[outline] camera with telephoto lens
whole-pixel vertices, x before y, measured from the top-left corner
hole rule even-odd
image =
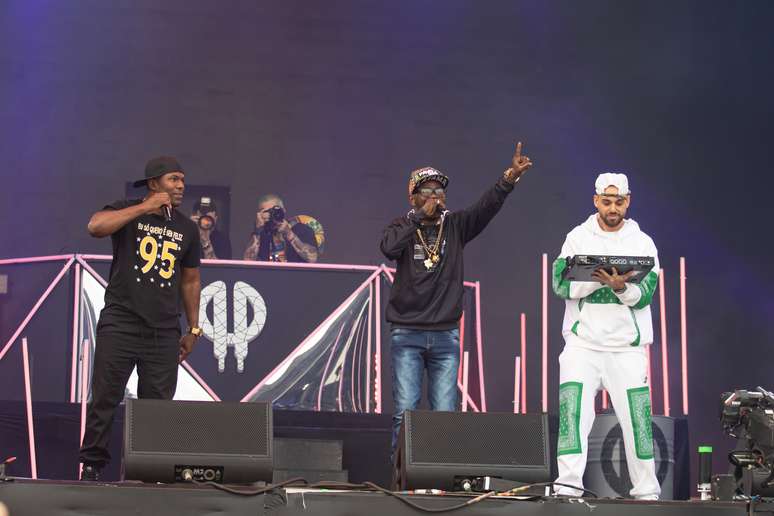
[[[208,230],[212,229],[215,225],[215,221],[213,217],[206,215],[206,213],[215,211],[210,197],[203,197],[200,199],[198,211],[200,215],[198,222],[199,227],[204,230]]]
[[[285,211],[282,207],[278,206],[274,206],[268,210],[270,217],[270,221],[274,223],[274,224],[278,224],[282,222],[285,218]]]
[[[256,236],[262,233],[272,233],[277,230],[277,226],[285,220],[286,212],[281,206],[276,205],[271,208],[263,211],[269,214],[269,219],[263,227],[256,227],[255,232]]]

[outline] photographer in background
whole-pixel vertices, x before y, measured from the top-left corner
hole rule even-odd
[[[281,198],[274,194],[268,194],[258,198],[258,211],[256,215],[255,230],[251,236],[243,256],[243,260],[253,260],[287,262],[300,262],[313,263],[318,260],[318,250],[313,230],[304,224],[296,224],[291,227],[287,220],[284,204]]]
[[[210,197],[202,197],[193,205],[193,212],[190,218],[196,223],[199,230],[201,247],[201,257],[205,259],[231,259],[232,255],[231,243],[228,235],[218,230],[217,227],[218,216],[216,207]]]

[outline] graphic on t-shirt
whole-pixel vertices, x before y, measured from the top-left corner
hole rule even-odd
[[[134,268],[140,275],[136,276],[137,282],[142,282],[145,277],[150,284],[154,284],[161,288],[168,288],[172,286],[171,280],[175,273],[175,266],[177,259],[175,252],[181,249],[180,243],[183,239],[183,234],[169,229],[165,227],[157,226],[139,222],[136,230],[146,232],[144,237],[138,235],[136,253],[138,260]]]

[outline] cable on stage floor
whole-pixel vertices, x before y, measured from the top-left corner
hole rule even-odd
[[[211,481],[193,481],[197,485],[207,485],[229,493],[241,496],[255,496],[272,492],[288,487],[307,487],[313,489],[362,490],[376,491],[395,498],[407,505],[417,510],[428,513],[441,513],[454,511],[471,506],[489,498],[501,496],[517,496],[521,492],[535,487],[556,486],[566,487],[578,490],[598,499],[598,495],[594,492],[578,486],[554,482],[547,482],[528,484],[514,488],[510,490],[501,492],[493,491],[486,492],[458,504],[446,507],[425,507],[411,500],[403,493],[395,492],[368,481],[358,484],[342,482],[328,481],[311,484],[301,477],[297,477],[275,484],[269,484],[256,489],[238,489]],[[283,495],[286,503],[287,498]],[[438,494],[446,494],[442,492]]]

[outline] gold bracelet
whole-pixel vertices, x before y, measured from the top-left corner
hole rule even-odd
[[[521,174],[514,180],[512,182],[511,177],[511,173],[515,172],[513,168],[508,168],[504,173],[504,179],[510,183],[515,185],[520,179],[521,175]]]

